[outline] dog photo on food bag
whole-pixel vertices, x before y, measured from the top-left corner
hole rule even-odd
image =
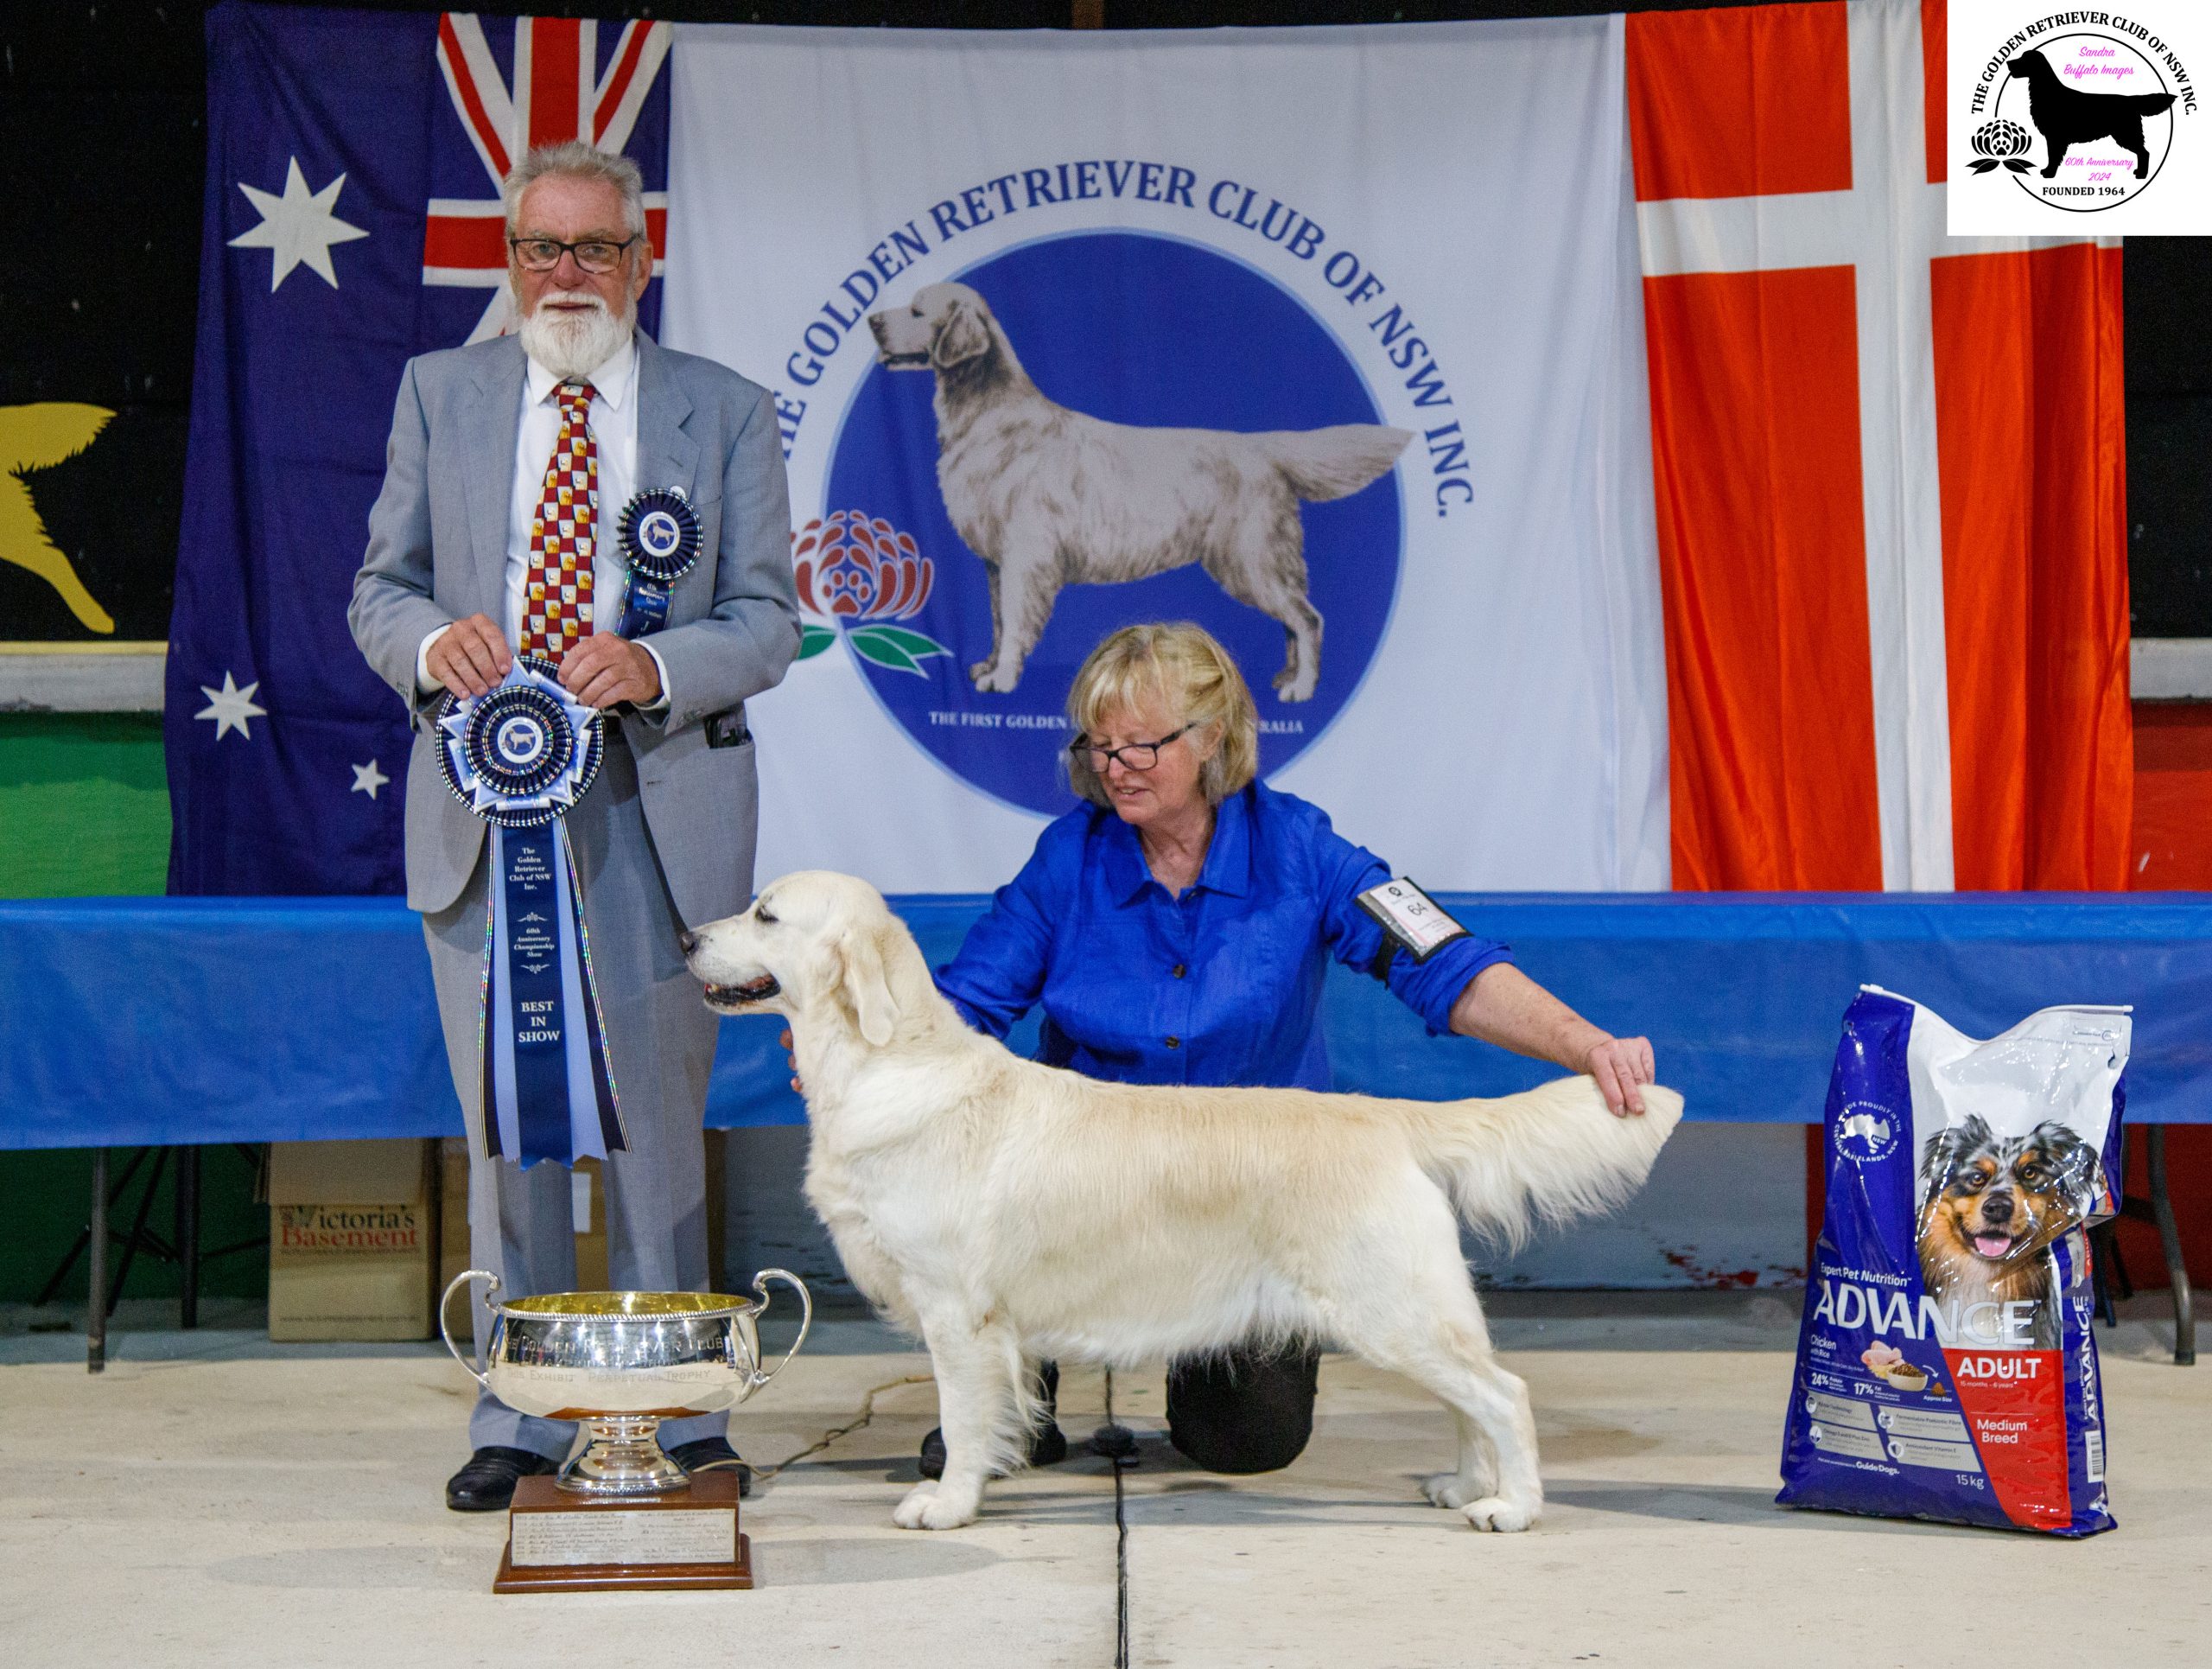
[[[1946,1308],[1983,1303],[2031,1303],[2032,1348],[2054,1350],[2060,1345],[2055,1270],[2046,1252],[2051,1243],[2082,1223],[2095,1204],[2089,1196],[2097,1178],[2096,1154],[2071,1129],[2054,1121],[2041,1122],[2024,1136],[1999,1137],[1985,1119],[1976,1114],[1932,1135],[1923,1150],[1918,1248],[1924,1290]]]

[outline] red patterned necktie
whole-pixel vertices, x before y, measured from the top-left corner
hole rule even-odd
[[[596,449],[586,423],[595,391],[588,382],[564,382],[556,389],[563,415],[544,479],[531,532],[521,648],[559,665],[568,650],[593,630],[593,593],[597,487]]]

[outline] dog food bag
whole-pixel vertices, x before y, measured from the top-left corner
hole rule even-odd
[[[1869,985],[1847,1010],[1826,1107],[1827,1203],[1809,1275],[1782,1462],[1781,1504],[2082,1536],[2113,1527],[2105,1485],[2104,1417],[2094,1341],[2088,1226],[2114,1213],[2131,1018],[2127,1009],[2067,1006],[2042,1010],[1987,1042],[1966,1036],[1922,1004]]]

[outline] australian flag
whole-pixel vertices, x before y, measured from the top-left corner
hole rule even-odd
[[[499,184],[528,147],[577,137],[630,155],[643,169],[655,250],[665,247],[669,24],[330,10],[226,3],[208,14],[209,119],[199,318],[186,487],[166,688],[166,749],[174,820],[169,889],[178,894],[385,894],[403,892],[403,799],[410,738],[402,704],[362,661],[345,620],[405,360],[512,328]],[[658,283],[641,302],[641,324],[657,327]]]

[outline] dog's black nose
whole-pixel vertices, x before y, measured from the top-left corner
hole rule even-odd
[[[2013,1200],[2009,1194],[1993,1194],[1985,1196],[1981,1207],[1981,1214],[1986,1221],[1993,1223],[2008,1221],[2013,1213]]]
[[[688,931],[680,931],[678,937],[680,949],[687,957],[696,951],[697,941],[695,935]]]

